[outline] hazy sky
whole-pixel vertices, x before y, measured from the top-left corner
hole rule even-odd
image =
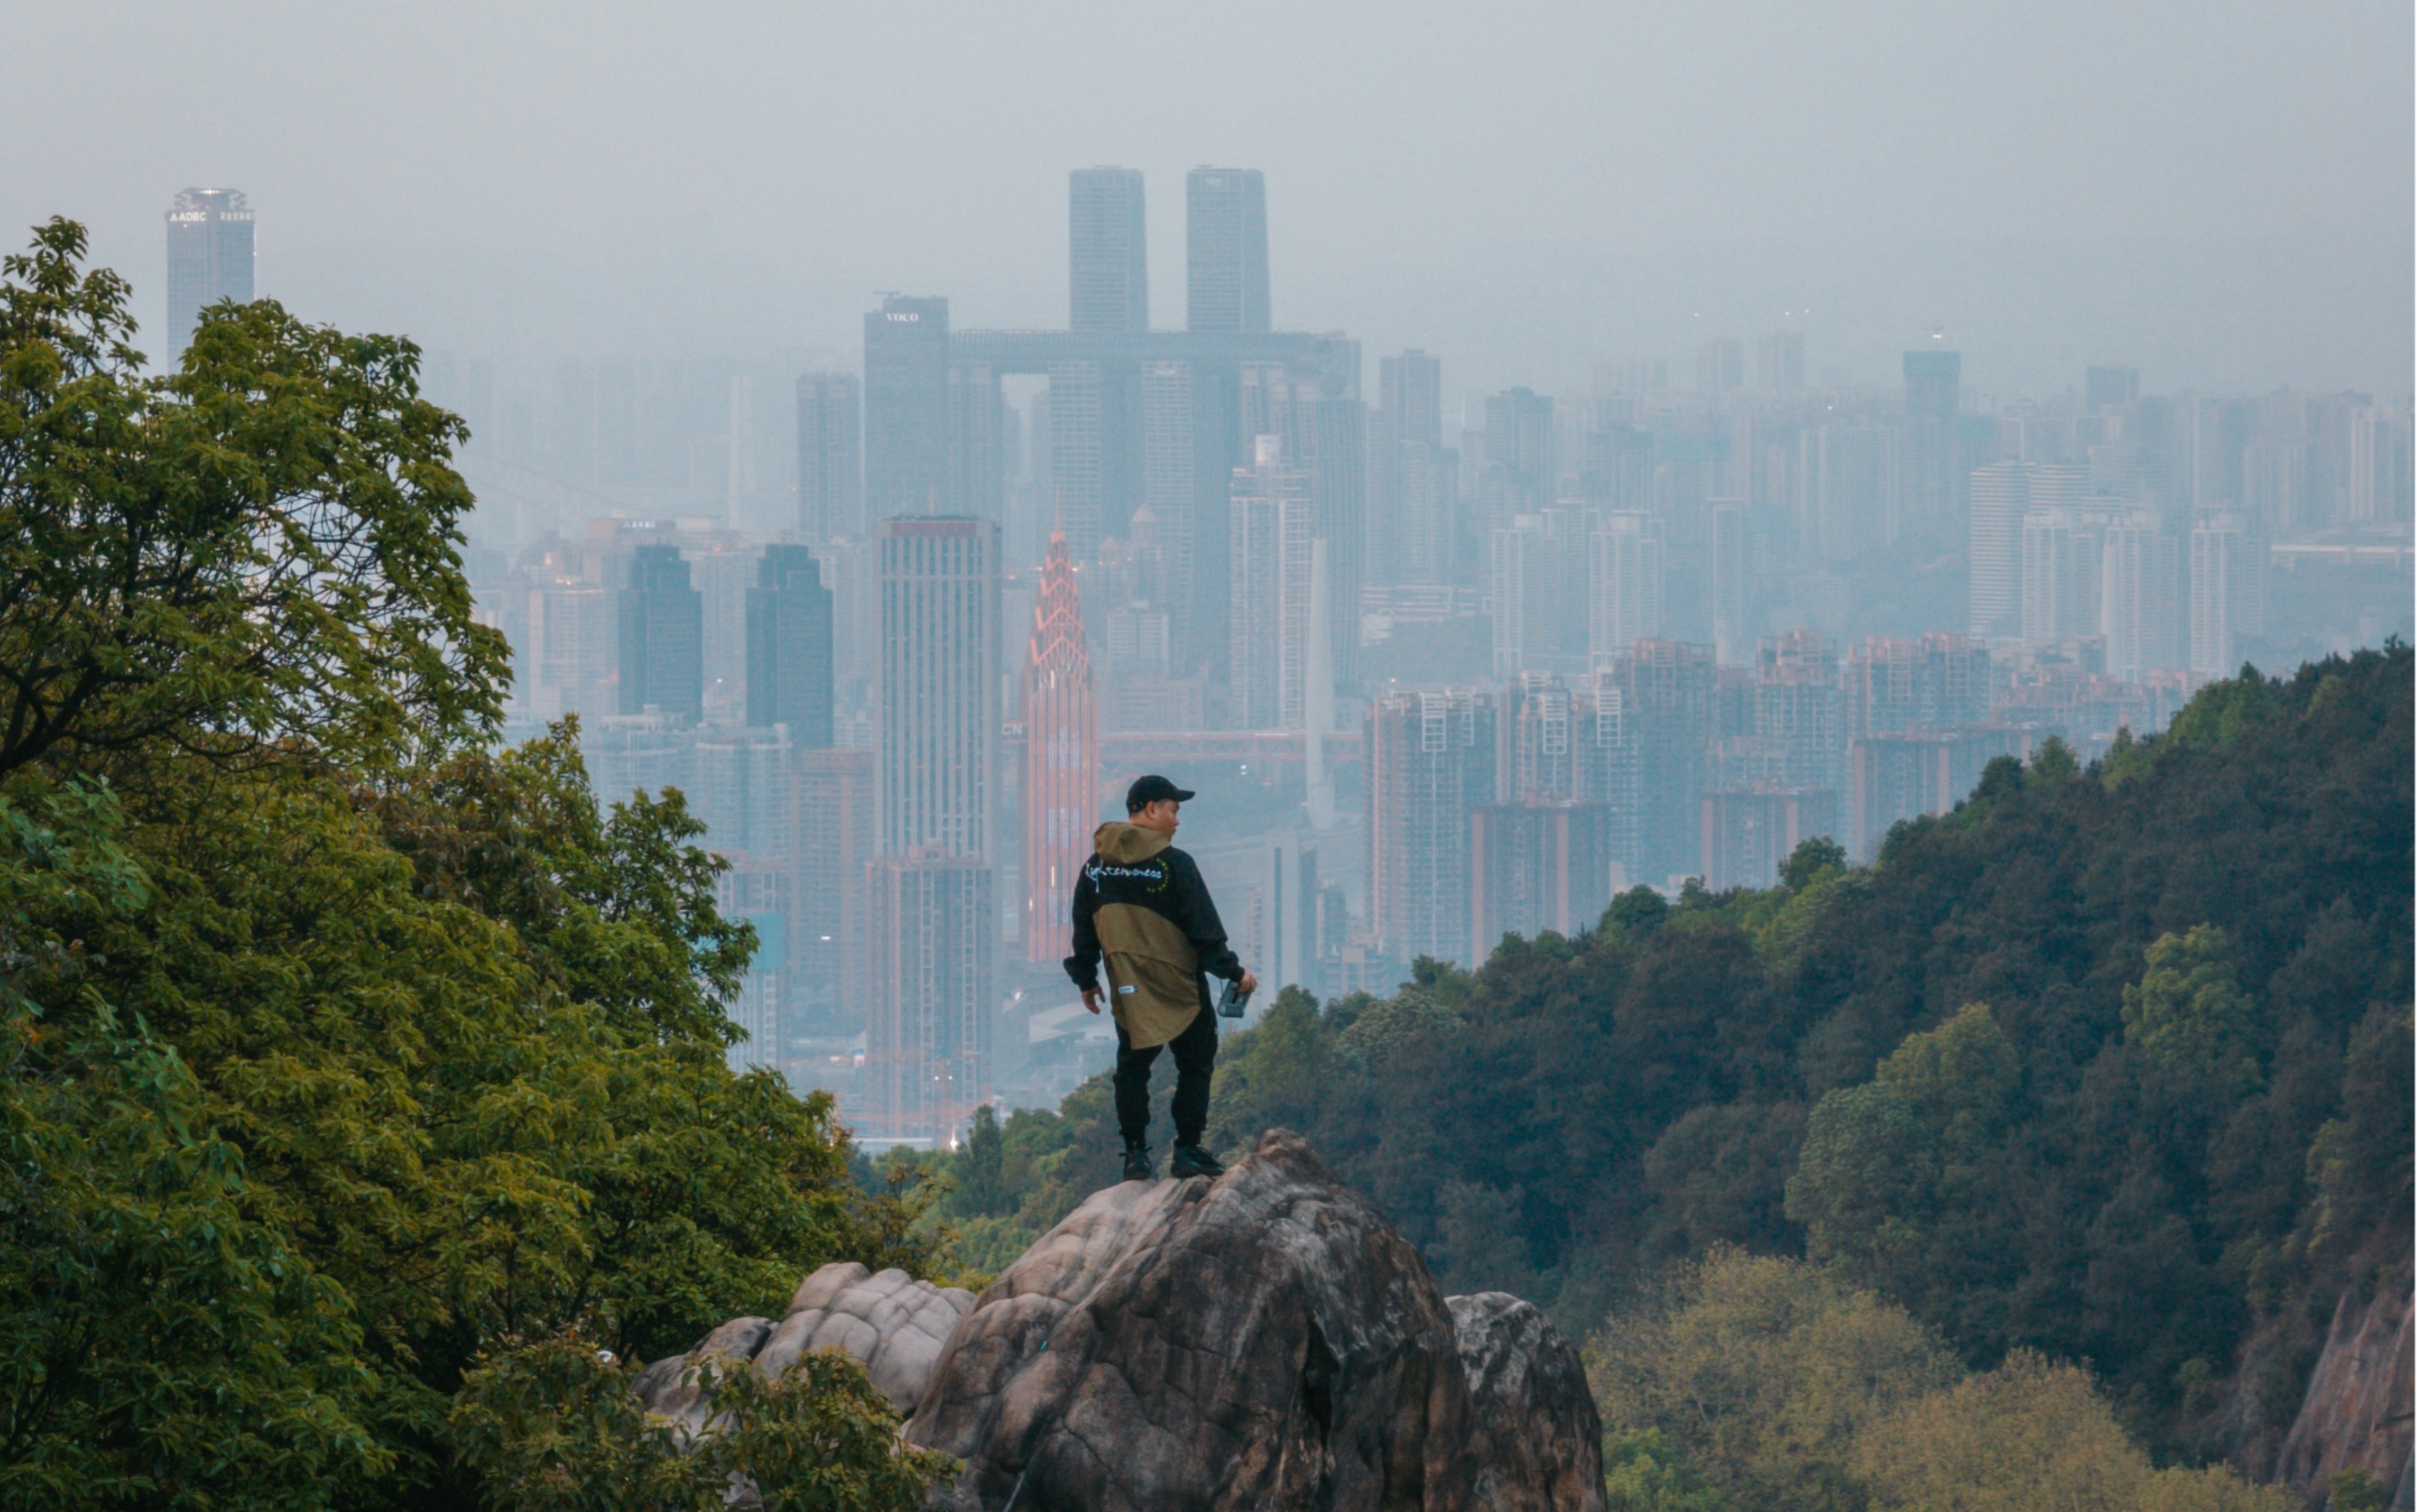
[[[1936,323],[1967,353],[1968,383],[1984,393],[2062,388],[2088,359],[2138,361],[2148,385],[2410,386],[2412,18],[2408,0],[2144,0],[1630,5],[1015,5],[11,6],[0,21],[0,221],[18,228],[57,212],[90,223],[98,255],[135,280],[146,326],[160,322],[161,210],[184,185],[239,187],[258,210],[260,287],[311,318],[413,334],[430,346],[519,359],[622,351],[857,354],[860,315],[881,289],[950,295],[957,325],[1063,325],[1067,169],[1113,162],[1148,171],[1154,318],[1181,324],[1182,172],[1203,162],[1266,171],[1277,324],[1349,330],[1375,353],[1418,342],[1443,352],[1452,386],[1582,385],[1594,356],[1661,355],[1685,383],[1698,338],[1801,324],[1813,373],[1884,380],[1900,347]]]

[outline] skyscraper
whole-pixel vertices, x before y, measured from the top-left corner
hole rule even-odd
[[[1485,522],[1488,530],[1505,528],[1513,516],[1537,512],[1555,504],[1554,439],[1554,408],[1552,401],[1523,386],[1486,399],[1483,440],[1484,504],[1491,517]]]
[[[1495,797],[1496,719],[1492,700],[1475,689],[1387,693],[1371,701],[1367,714],[1371,926],[1384,956],[1405,963],[1421,955],[1473,965],[1468,902],[1470,816]]]
[[[1801,333],[1780,329],[1768,333],[1759,340],[1757,348],[1757,382],[1764,390],[1788,394],[1800,391],[1804,387],[1804,346]]]
[[[999,633],[998,533],[991,522],[951,517],[888,519],[880,526],[880,672],[875,691],[880,778],[880,818],[884,854],[900,857],[920,847],[939,854],[989,858],[996,819],[994,794],[999,725]]]
[[[690,567],[673,544],[637,546],[628,561],[626,583],[617,599],[619,639],[617,712],[626,716],[655,712],[696,722],[703,713],[703,597],[691,584]]]
[[[1961,450],[1958,417],[1960,402],[1960,353],[1923,349],[1904,354],[1906,438],[1903,449],[1901,491],[1907,533],[1929,544],[1953,543],[1956,534]]]
[[[809,547],[776,542],[766,547],[758,564],[757,582],[746,594],[747,724],[757,729],[786,724],[792,747],[821,749],[832,745],[833,668],[833,600]]]
[[[1231,602],[1227,618],[1230,720],[1246,729],[1301,729],[1307,713],[1315,507],[1309,495],[1309,476],[1290,464],[1278,435],[1255,437],[1253,467],[1235,469],[1228,517]]]
[[[975,856],[942,854],[919,845],[904,855],[885,857],[867,868],[870,942],[864,1120],[871,1132],[895,1138],[943,1139],[965,1121],[989,1094],[997,927],[991,869]]]
[[[1041,576],[1025,669],[1024,710],[1027,739],[1023,801],[1025,932],[1027,960],[1046,963],[1059,961],[1071,951],[1071,901],[1078,870],[1089,854],[1098,804],[1098,715],[1080,612],[1079,593],[1063,533],[1053,531]]]
[[[2237,673],[2248,642],[2264,633],[2267,546],[2251,522],[2237,513],[2225,512],[2201,517],[2191,533],[2189,653],[2191,672],[2215,677]]]
[[[1097,167],[1070,173],[1070,329],[1078,332],[1143,332],[1148,327],[1144,180],[1141,171],[1116,167]]]
[[[797,380],[798,451],[798,529],[808,540],[818,543],[836,537],[860,538],[864,533],[863,483],[860,457],[859,384],[854,373],[809,371]]]
[[[1264,178],[1259,170],[1198,167],[1187,178],[1188,329],[1197,332],[1266,332],[1271,329]]]
[[[2105,530],[2101,576],[2100,627],[2106,640],[2105,669],[2112,676],[2136,682],[2151,671],[2181,669],[2186,660],[2178,651],[2179,630],[2184,616],[2181,599],[2181,543],[2150,512],[2144,511],[2113,522]]]
[[[903,515],[945,513],[950,507],[950,356],[948,300],[892,295],[885,297],[882,309],[864,317],[865,422],[864,494],[868,516],[879,520]]]
[[[179,192],[166,215],[167,310],[168,357],[179,356],[189,343],[202,310],[224,298],[249,304],[254,297],[254,254],[253,214],[240,190],[189,188]]]
[[[1715,337],[1699,343],[1696,357],[1698,391],[1715,398],[1744,387],[1744,352],[1742,340],[1736,338]]]
[[[2021,582],[2021,528],[2031,506],[2031,486],[2036,464],[2020,461],[1998,461],[1972,472],[1970,482],[1969,569],[1969,629],[1974,637],[2009,637],[2019,631]]]

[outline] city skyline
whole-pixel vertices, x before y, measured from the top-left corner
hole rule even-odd
[[[2145,3],[1956,16],[1877,4],[1821,23],[1781,6],[1627,18],[1543,8],[1490,22],[1416,6],[1387,34],[1388,69],[1341,68],[1366,41],[1353,22],[1243,6],[1220,19],[1097,17],[1059,5],[1019,22],[974,12],[936,40],[881,12],[732,10],[709,32],[647,17],[600,27],[541,6],[407,27],[390,18],[288,13],[200,21],[168,15],[130,35],[69,11],[31,17],[16,38],[26,56],[55,58],[0,104],[23,135],[73,105],[99,54],[122,76],[121,106],[58,159],[28,159],[0,189],[0,218],[20,227],[66,212],[92,226],[97,257],[132,278],[159,359],[159,208],[184,184],[239,185],[265,213],[260,283],[307,317],[518,363],[612,351],[847,353],[868,291],[949,288],[963,325],[1044,328],[1064,323],[1068,168],[1118,162],[1149,175],[1151,325],[1184,325],[1183,174],[1206,162],[1266,172],[1277,323],[1353,329],[1375,352],[1419,346],[1455,354],[1455,391],[1567,390],[1605,353],[1654,354],[1687,373],[1702,342],[1788,324],[1806,335],[1805,377],[1878,381],[1912,340],[1939,325],[1966,351],[1976,394],[2040,393],[2089,360],[2131,360],[2165,388],[2275,383],[2384,388],[2409,370],[2409,14],[2365,3],[2291,19],[2264,8]],[[363,126],[340,154],[317,123],[337,113]],[[290,64],[327,53],[363,60],[339,76]],[[1474,115],[1452,107],[1467,88],[1491,89],[1497,108]]]

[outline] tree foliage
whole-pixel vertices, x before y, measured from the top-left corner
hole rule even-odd
[[[456,529],[469,496],[447,461],[460,423],[418,400],[409,343],[307,328],[266,303],[207,310],[178,373],[138,380],[121,281],[78,269],[82,231],[54,221],[0,281],[0,1507],[455,1508],[509,1493],[492,1470],[541,1448],[509,1440],[538,1418],[464,1414],[465,1383],[578,1395],[567,1357],[521,1341],[582,1338],[623,1360],[673,1353],[729,1315],[778,1310],[801,1274],[835,1258],[928,1268],[913,1205],[858,1189],[831,1102],[724,1066],[738,1033],[725,1014],[755,940],[714,906],[715,861],[676,792],[598,809],[568,727],[510,752],[481,748],[501,698],[502,647],[470,620]],[[931,1468],[903,1454],[847,1374],[822,1366],[733,1396],[768,1483],[806,1485],[786,1505],[890,1506]],[[857,1479],[789,1473],[816,1445],[844,1448]],[[738,1451],[716,1441],[679,1474],[718,1463]]]

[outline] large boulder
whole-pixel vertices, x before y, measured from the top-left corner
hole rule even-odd
[[[1590,1429],[1594,1413],[1567,1345],[1533,1309],[1482,1301],[1472,1312],[1485,1400],[1473,1400],[1460,1328],[1416,1251],[1363,1200],[1342,1186],[1302,1139],[1277,1129],[1221,1179],[1120,1184],[1094,1196],[998,1278],[957,1327],[906,1429],[909,1441],[958,1456],[967,1470],[935,1501],[958,1512],[1214,1508],[1433,1509],[1600,1507],[1599,1462],[1565,1439]],[[1517,1418],[1532,1410],[1538,1444],[1522,1438]]]
[[[692,1368],[710,1360],[750,1360],[775,1380],[807,1351],[841,1347],[865,1366],[874,1383],[903,1414],[920,1397],[944,1341],[974,1303],[964,1289],[936,1287],[893,1268],[875,1273],[853,1262],[825,1265],[801,1281],[780,1322],[750,1317],[732,1320],[714,1329],[687,1353],[654,1362],[637,1376],[631,1385],[651,1413],[680,1425],[691,1436],[703,1431],[710,1414],[710,1382],[691,1378]]]
[[[1600,1420],[1578,1353],[1539,1308],[1508,1293],[1491,1292],[1447,1298],[1471,1404],[1470,1452],[1477,1468],[1475,1505],[1492,1512],[1598,1512],[1604,1506]]]

